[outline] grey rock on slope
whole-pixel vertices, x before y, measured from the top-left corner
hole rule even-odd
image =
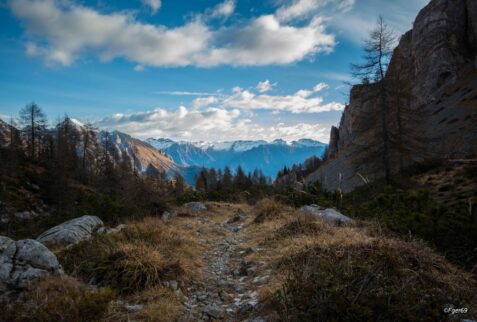
[[[309,206],[304,206],[299,209],[299,211],[308,213],[320,219],[329,223],[338,224],[344,224],[352,222],[352,219],[342,214],[338,211],[334,209],[330,208],[325,209],[319,206],[315,205],[307,205]]]
[[[89,239],[98,229],[104,226],[104,225],[101,219],[95,216],[83,216],[71,220],[51,228],[40,235],[37,239],[40,243],[59,244],[68,245],[75,244],[81,241]]]
[[[184,204],[184,207],[191,209],[193,211],[197,211],[206,210],[207,208],[205,204],[201,202],[191,202]]]
[[[0,290],[7,288],[25,288],[33,281],[47,276],[51,274],[63,274],[63,270],[56,257],[51,251],[38,241],[29,239],[16,241],[4,236],[0,236]]]

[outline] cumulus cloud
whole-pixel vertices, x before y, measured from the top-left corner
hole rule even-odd
[[[321,97],[311,97],[314,92],[306,90],[301,90],[292,95],[280,96],[267,95],[263,94],[258,95],[246,90],[244,90],[227,98],[222,102],[223,106],[248,110],[258,109],[265,110],[270,110],[287,111],[295,114],[302,113],[319,113],[333,111],[340,111],[344,109],[344,105],[337,102],[332,102],[324,104],[324,99]]]
[[[109,61],[120,56],[141,66],[190,66],[211,67],[221,65],[235,65],[248,66],[292,63],[323,52],[330,52],[335,46],[335,38],[325,30],[324,19],[316,17],[298,27],[286,24],[273,14],[250,18],[249,23],[211,27],[203,17],[198,15],[180,26],[171,28],[166,26],[142,23],[130,14],[121,12],[105,14],[90,8],[67,1],[55,0],[10,0],[9,6],[14,15],[23,21],[32,42],[38,47],[37,53],[41,53],[48,64],[58,64],[67,66],[84,56],[94,56],[103,61]],[[232,12],[236,2],[227,1],[215,8],[223,16]]]
[[[213,96],[205,98],[199,98],[194,101],[194,106],[212,106],[226,108],[236,108],[242,110],[259,110],[282,111],[290,112],[295,114],[304,113],[318,113],[334,111],[340,111],[344,109],[344,104],[337,102],[324,103],[324,98],[316,95],[327,87],[328,85],[324,83],[319,83],[311,89],[301,89],[290,95],[271,95],[265,94],[258,89],[260,93],[255,93],[249,90],[246,90],[239,87],[233,87],[231,95],[223,95],[219,97]]]
[[[228,0],[221,3],[219,4],[213,9],[211,13],[211,17],[216,18],[226,18],[233,14],[236,4],[235,0]]]
[[[157,108],[152,111],[129,114],[116,114],[103,119],[95,124],[98,126],[112,130],[119,130],[140,138],[149,137],[170,137],[186,139],[193,137],[193,134],[197,134],[203,131],[211,131],[211,136],[215,136],[212,131],[226,131],[229,126],[239,126],[238,118],[240,115],[240,110],[228,110],[216,108],[209,108],[204,110],[188,109],[181,105],[177,110],[171,112],[161,108]]]
[[[318,83],[310,89],[301,89],[290,95],[271,95],[260,93],[258,87],[256,91],[235,86],[229,94],[222,92],[207,96],[201,95],[208,93],[183,91],[169,92],[162,92],[174,95],[183,95],[198,96],[193,99],[189,106],[181,106],[172,111],[162,108],[157,108],[151,111],[128,114],[116,114],[105,118],[94,125],[111,130],[118,130],[140,138],[155,137],[166,137],[181,140],[208,141],[225,140],[253,140],[257,139],[272,140],[280,138],[290,141],[306,137],[327,142],[329,133],[329,125],[307,123],[309,118],[296,116],[298,121],[292,124],[283,122],[278,113],[288,117],[292,113],[319,113],[343,110],[344,106],[337,102],[324,103],[324,99],[318,95],[328,86],[324,83]],[[270,125],[270,117],[274,118],[276,125]],[[262,110],[262,113],[254,113],[254,110]],[[267,117],[263,118],[264,112]]]
[[[304,137],[327,142],[329,131],[328,127],[318,124],[301,123],[290,125],[282,123],[272,126],[266,126],[255,123],[251,120],[243,117],[238,109],[228,110],[220,108],[210,108],[203,110],[191,109],[181,106],[175,111],[168,111],[159,107],[151,111],[128,114],[116,114],[105,118],[96,123],[95,126],[111,130],[118,130],[143,139],[150,137],[166,137],[178,140],[209,141],[216,141],[218,137],[221,141],[236,140],[252,140],[263,139],[269,141],[280,138],[289,141],[296,140]]]
[[[276,83],[272,84],[269,80],[264,80],[266,81],[260,82],[258,83],[256,87],[259,92],[262,93],[272,90],[275,85],[276,87]]]
[[[219,37],[223,46],[210,49],[196,57],[200,66],[211,66],[223,64],[248,66],[280,64],[289,64],[319,53],[331,52],[335,44],[334,36],[326,33],[323,21],[319,16],[315,18],[303,27],[295,27],[281,24],[274,15],[264,15],[253,20],[245,26],[240,28],[231,27],[222,29]]]
[[[161,0],[141,0],[142,3],[150,8],[152,14],[156,14],[159,9],[160,9],[161,5]]]
[[[143,65],[167,65],[184,66],[190,64],[191,56],[205,49],[205,45],[210,35],[208,28],[199,21],[192,21],[180,27],[168,29],[162,26],[155,26],[138,23],[131,16],[119,13],[107,15],[101,14],[94,10],[82,6],[70,4],[61,5],[53,0],[38,1],[34,0],[16,0],[10,2],[10,7],[14,14],[24,21],[29,32],[34,35],[46,38],[47,45],[44,49],[44,55],[48,62],[69,65],[83,53],[87,52],[97,54],[101,60],[107,61],[120,56]]]
[[[218,102],[218,100],[215,96],[211,96],[209,97],[197,98],[193,100],[193,106],[196,107],[208,106],[210,105]]]

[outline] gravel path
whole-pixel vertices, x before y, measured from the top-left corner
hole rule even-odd
[[[217,241],[213,249],[204,255],[204,259],[207,264],[204,275],[203,286],[196,290],[192,289],[191,295],[187,299],[184,305],[187,312],[182,321],[238,321],[261,322],[266,320],[256,314],[255,310],[259,304],[257,292],[252,289],[254,285],[266,283],[267,276],[251,278],[257,268],[243,260],[245,256],[255,250],[251,249],[245,249],[241,246],[244,240],[246,228],[243,223],[243,215],[237,210],[234,216],[230,219],[221,223],[215,223],[213,229],[224,237]]]

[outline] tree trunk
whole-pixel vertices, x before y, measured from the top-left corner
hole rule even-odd
[[[383,163],[384,167],[386,184],[390,184],[390,175],[389,152],[389,138],[387,124],[387,112],[386,89],[383,79],[381,82],[381,112],[382,120],[383,152]]]
[[[404,165],[403,164],[403,156],[404,152],[403,145],[403,138],[402,121],[401,108],[400,91],[398,91],[396,106],[397,104],[397,115],[398,135],[398,139],[399,159],[399,172],[402,173]]]
[[[32,104],[31,111],[31,155],[32,159],[35,159],[35,118],[34,107]]]

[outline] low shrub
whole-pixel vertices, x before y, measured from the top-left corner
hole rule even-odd
[[[281,190],[276,192],[276,199],[281,202],[288,205],[295,207],[300,207],[306,205],[314,204],[318,204],[323,207],[332,207],[336,206],[336,198],[335,194],[325,191],[317,183],[312,185],[307,186],[303,191],[298,191],[291,189]]]
[[[414,192],[388,188],[376,197],[367,202],[363,203],[350,211],[354,217],[365,219],[376,218],[381,221],[391,230],[404,236],[413,235],[421,238],[429,242],[445,255],[450,260],[469,269],[477,264],[477,233],[477,210],[473,207],[469,207],[468,203],[462,202],[451,207],[438,204],[432,200],[428,192],[424,191]]]

